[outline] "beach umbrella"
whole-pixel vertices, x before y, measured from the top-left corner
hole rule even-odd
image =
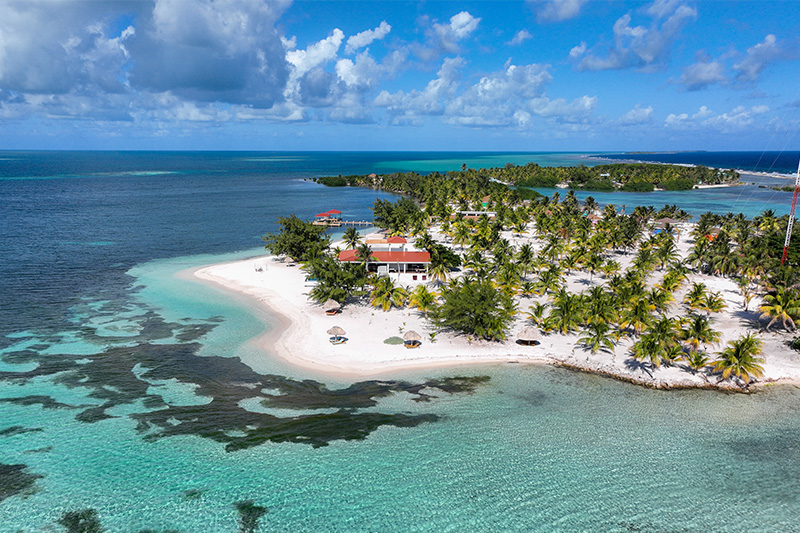
[[[341,307],[340,303],[332,299],[328,299],[323,305],[323,308],[327,314],[331,314],[332,315],[338,313]]]
[[[342,328],[338,326],[334,326],[327,331],[328,334],[333,336],[337,338],[337,339],[342,336],[346,333]]]
[[[328,310],[333,310],[338,309],[342,306],[341,305],[340,303],[332,299],[328,299],[323,305],[323,309],[327,311]]]
[[[403,336],[404,341],[420,341],[422,338],[419,333],[416,332],[412,330],[408,330]]]
[[[518,340],[526,344],[530,344],[534,342],[539,340],[540,336],[537,329],[529,326],[525,328],[520,332],[518,336]]]

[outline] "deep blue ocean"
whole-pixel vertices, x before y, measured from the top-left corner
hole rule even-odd
[[[596,164],[584,154],[539,153],[0,152],[0,532],[78,531],[79,518],[98,522],[107,532],[366,531],[800,531],[800,391],[782,386],[750,397],[697,391],[664,393],[550,367],[504,365],[386,375],[378,382],[347,383],[286,365],[247,342],[272,326],[257,311],[178,275],[187,268],[263,254],[262,234],[277,230],[276,217],[295,214],[304,219],[335,207],[354,220],[368,218],[373,200],[393,196],[368,189],[322,187],[305,179],[325,175],[404,171],[428,172],[535,162],[545,165]],[[657,206],[676,203],[693,213],[743,211],[752,216],[767,208],[786,214],[792,195],[767,188],[791,180],[765,177],[742,187],[666,193],[593,195],[602,203]],[[766,169],[753,159],[763,154],[722,153],[728,163],[706,165],[792,173],[798,160]],[[443,377],[490,377],[453,387],[441,386]]]

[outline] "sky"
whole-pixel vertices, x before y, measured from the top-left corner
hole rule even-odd
[[[0,0],[0,149],[227,150],[565,151],[570,152],[663,150],[798,150],[800,143],[800,1],[655,0],[651,2],[558,0],[451,2],[252,0]]]

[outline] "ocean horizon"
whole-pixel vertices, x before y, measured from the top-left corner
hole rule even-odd
[[[495,365],[404,372],[380,376],[380,395],[371,379],[356,382],[293,367],[248,342],[274,326],[257,310],[178,275],[191,268],[264,254],[261,236],[277,229],[277,218],[294,214],[305,219],[334,207],[350,220],[368,219],[374,199],[398,196],[372,189],[323,187],[309,179],[320,176],[415,171],[420,173],[533,162],[543,165],[597,165],[589,156],[694,164],[789,175],[796,171],[798,153],[712,152],[648,154],[581,152],[208,152],[0,151],[0,370],[0,531],[62,531],[64,513],[89,513],[109,532],[175,531],[235,532],[247,519],[255,531],[799,531],[800,510],[800,391],[781,385],[750,396],[705,391],[655,391],[601,377],[547,366]],[[677,204],[696,217],[704,211],[788,214],[792,195],[769,187],[791,184],[785,177],[757,176],[740,187],[653,193],[576,193],[620,206]],[[434,381],[452,377],[477,378],[456,392],[436,389]],[[425,402],[409,385],[425,383],[433,393]]]

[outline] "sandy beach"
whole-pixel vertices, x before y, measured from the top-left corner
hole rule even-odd
[[[657,388],[716,387],[716,377],[708,378],[688,372],[681,363],[650,370],[630,363],[628,352],[634,340],[622,337],[613,354],[601,352],[593,354],[576,345],[579,333],[543,335],[537,345],[528,346],[516,343],[517,333],[530,324],[526,317],[527,308],[534,303],[547,301],[546,297],[519,298],[519,313],[506,341],[492,342],[440,331],[431,338],[434,329],[419,311],[407,308],[384,311],[361,304],[347,304],[339,315],[327,316],[321,306],[309,301],[307,294],[311,287],[305,280],[305,272],[297,265],[284,262],[273,256],[264,256],[198,268],[192,271],[195,278],[250,299],[279,321],[281,325],[255,341],[269,354],[279,357],[294,365],[344,376],[360,377],[381,376],[408,369],[498,363],[512,364],[548,363],[594,372]],[[734,282],[725,278],[692,274],[687,283],[675,296],[679,302],[692,282],[704,282],[710,290],[719,291],[726,301],[726,310],[713,315],[713,327],[723,335],[720,344],[708,347],[710,359],[730,341],[745,333],[751,320],[757,317],[758,297],[750,302],[750,312],[745,312],[740,294]],[[794,334],[781,331],[758,334],[764,344],[765,374],[757,383],[791,382],[800,384],[800,355],[785,344]],[[604,282],[599,275],[590,280],[585,272],[573,272],[567,279],[567,288],[574,293]],[[383,343],[389,337],[400,337],[410,329],[422,335],[422,347],[414,349]],[[335,325],[345,329],[346,344],[334,345],[326,332]],[[410,276],[393,274],[399,284],[413,285]],[[688,312],[676,303],[671,310],[671,316],[683,316]],[[679,239],[680,254],[688,252],[688,239]],[[732,382],[723,382],[721,388],[733,388]],[[623,267],[631,257],[622,257]]]

